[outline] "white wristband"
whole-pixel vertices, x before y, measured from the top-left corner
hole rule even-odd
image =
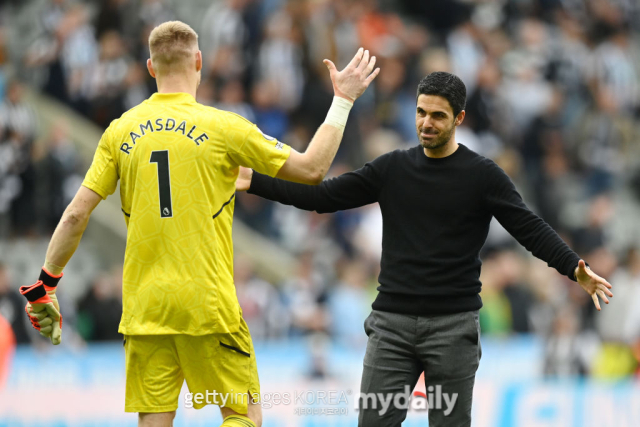
[[[336,96],[334,96],[332,104],[329,110],[326,118],[324,123],[335,127],[341,130],[344,130],[348,117],[350,111],[353,105],[353,104],[344,98]]]

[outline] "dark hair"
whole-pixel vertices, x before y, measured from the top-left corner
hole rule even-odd
[[[447,100],[452,108],[455,117],[465,108],[466,102],[466,87],[459,77],[446,72],[432,72],[421,80],[418,86],[416,98],[418,98],[421,94],[441,96]]]

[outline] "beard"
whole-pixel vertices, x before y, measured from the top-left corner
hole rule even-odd
[[[417,130],[417,135],[420,143],[423,148],[428,149],[437,149],[442,147],[447,144],[450,140],[452,136],[455,129],[455,125],[453,123],[450,128],[444,130],[438,133],[436,137],[430,140],[423,140],[420,134],[424,130],[428,131],[432,129],[421,128]]]

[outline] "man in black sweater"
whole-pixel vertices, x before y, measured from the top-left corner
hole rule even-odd
[[[493,215],[528,251],[577,283],[592,296],[596,308],[600,310],[599,297],[607,303],[611,285],[593,272],[565,243],[548,224],[528,209],[506,173],[490,160],[455,142],[455,128],[464,120],[466,91],[461,79],[451,74],[437,71],[425,77],[417,88],[416,129],[420,145],[407,150],[398,150],[382,155],[360,169],[312,186],[292,183],[243,170],[237,182],[237,189],[300,208],[324,213],[353,208],[378,202],[383,216],[383,241],[379,293],[364,326],[369,338],[365,359],[361,388],[359,426],[400,426],[408,411],[402,399],[385,400],[384,396],[397,396],[411,391],[424,370],[426,389],[436,397],[429,404],[429,426],[470,426],[473,385],[481,354],[478,310],[482,307],[479,252],[487,237],[490,222]]]

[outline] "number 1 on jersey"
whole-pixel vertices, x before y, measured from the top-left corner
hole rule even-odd
[[[150,159],[150,163],[156,163],[158,172],[159,197],[160,207],[160,214],[161,218],[165,218],[172,217],[172,210],[171,191],[169,167],[169,157],[168,150],[163,150],[161,151],[152,151]]]

